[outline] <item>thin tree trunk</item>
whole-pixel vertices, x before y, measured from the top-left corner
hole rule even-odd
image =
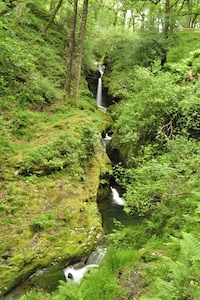
[[[118,17],[118,12],[119,11],[115,10],[115,16],[113,24],[115,27],[117,25]]]
[[[165,8],[164,25],[163,30],[165,39],[167,40],[169,38],[170,24],[170,10],[171,12],[170,0],[165,0]],[[165,47],[163,50],[161,62],[161,66],[163,67],[167,60],[167,50]]]
[[[188,28],[192,28],[192,4],[191,0],[187,0],[188,14],[189,12],[188,16],[187,25]]]
[[[125,29],[126,25],[126,15],[127,11],[125,8],[123,12],[123,18],[122,25]]]
[[[195,28],[196,18],[197,20],[198,14],[194,15],[194,16],[191,23],[192,23],[191,26],[191,28]]]
[[[118,17],[118,15],[119,3],[117,0],[116,7],[114,7],[114,17],[115,15],[113,25],[116,26],[117,25]]]
[[[46,25],[43,30],[44,35],[46,35],[47,32],[49,28],[53,22],[58,11],[62,5],[63,1],[64,0],[59,0],[59,1],[54,10],[52,15]]]
[[[74,0],[74,6],[72,20],[72,24],[70,36],[68,49],[67,58],[67,70],[65,86],[65,90],[67,94],[69,97],[70,99],[71,94],[72,76],[73,57],[75,45],[75,38],[76,28],[77,16],[78,4],[78,0]]]
[[[141,29],[144,30],[145,28],[145,24],[144,26],[145,20],[145,15],[142,11],[140,14],[141,18]]]
[[[171,9],[170,4],[170,0],[165,0],[165,15],[164,19],[165,17],[164,24],[164,34],[165,38],[168,38],[169,34],[170,26],[170,11]]]
[[[83,5],[82,17],[80,31],[79,30],[78,45],[77,58],[76,65],[75,84],[75,88],[73,97],[74,103],[75,106],[76,104],[76,100],[79,87],[80,83],[81,72],[82,60],[83,49],[85,36],[86,26],[87,21],[88,5],[88,1],[90,0],[84,0]]]

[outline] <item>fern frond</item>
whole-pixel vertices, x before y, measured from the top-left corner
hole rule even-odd
[[[190,262],[200,260],[200,243],[197,238],[193,235],[189,233],[183,232],[182,234],[184,239],[180,240],[181,251],[180,252],[180,258],[185,264]]]
[[[165,260],[167,264],[167,266],[169,270],[170,271],[169,276],[174,283],[175,286],[178,287],[183,287],[186,283],[188,279],[190,270],[185,264],[185,263],[177,261],[176,262],[172,260],[172,259],[168,257],[164,257]]]
[[[173,249],[177,251],[181,250],[180,249],[180,239],[173,236],[170,236],[170,241],[166,243],[165,243],[168,248]]]
[[[156,281],[156,285],[158,292],[155,296],[164,300],[171,300],[176,299],[177,291],[176,287],[173,284],[173,282],[168,282],[163,280],[159,278]]]

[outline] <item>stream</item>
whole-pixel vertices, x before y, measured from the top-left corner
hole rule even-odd
[[[110,191],[106,195],[102,196],[99,197],[98,202],[98,207],[102,217],[102,224],[105,234],[109,234],[110,233],[115,229],[119,229],[118,225],[119,221],[122,226],[128,227],[129,226],[133,226],[134,220],[133,216],[127,215],[124,211],[124,206],[123,204],[124,202],[120,196],[116,188],[110,187]]]

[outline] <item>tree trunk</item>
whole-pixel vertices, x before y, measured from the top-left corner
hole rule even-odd
[[[194,15],[194,17],[192,19],[191,24],[191,28],[195,28],[196,21],[198,16],[198,14]]]
[[[44,35],[46,35],[47,32],[49,28],[53,22],[58,11],[62,5],[63,1],[64,0],[59,0],[59,1],[54,10],[52,15],[46,25],[43,30]]]
[[[192,28],[192,4],[191,0],[187,0],[188,14],[187,26],[188,28]]]
[[[76,64],[75,83],[74,96],[73,94],[74,105],[76,105],[76,100],[79,87],[80,83],[81,71],[82,59],[83,49],[85,37],[86,26],[88,9],[88,1],[90,0],[84,0],[83,5],[82,17],[78,40],[78,47]]]
[[[125,8],[123,11],[123,18],[122,25],[125,29],[126,27],[126,15],[127,11]]]
[[[164,14],[165,12],[164,21],[164,34],[165,38],[168,38],[169,34],[170,26],[170,8],[171,10],[170,4],[170,0],[166,0],[165,3],[165,10]]]
[[[169,36],[170,26],[170,10],[171,12],[170,0],[165,0],[164,22],[163,30],[165,39],[167,40]],[[167,49],[165,49],[167,48],[163,49],[162,53],[161,66],[163,67],[167,60]]]
[[[114,8],[114,18],[113,25],[116,26],[117,25],[118,17],[119,7],[119,3],[117,0],[116,6]]]
[[[72,20],[72,24],[69,43],[67,54],[67,70],[65,86],[65,90],[69,98],[71,97],[71,93],[72,77],[73,56],[74,52],[75,44],[75,36],[76,30],[77,14],[78,4],[78,0],[74,0],[74,6]]]
[[[145,14],[141,12],[140,14],[141,18],[141,29],[144,30],[145,28]]]

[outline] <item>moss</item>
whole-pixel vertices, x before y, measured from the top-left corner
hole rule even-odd
[[[37,151],[38,147],[56,139],[65,131],[68,125],[69,135],[77,139],[81,138],[84,130],[90,127],[100,130],[101,124],[100,117],[89,117],[82,111],[77,110],[76,115],[71,115],[70,120],[66,120],[64,115],[55,116],[52,112],[51,117],[56,119],[55,123],[49,119],[41,118],[37,117],[38,121],[34,136],[28,142],[25,135],[15,147],[15,155],[8,158],[2,166],[1,175],[4,183],[0,189],[1,203],[0,215],[2,223],[2,228],[0,236],[0,257],[1,269],[0,294],[3,294],[36,271],[51,266],[52,262],[57,263],[58,269],[51,268],[41,281],[38,277],[33,284],[37,285],[39,281],[44,289],[53,281],[52,289],[62,277],[61,268],[67,261],[82,257],[91,252],[101,239],[103,232],[101,224],[101,220],[96,201],[98,189],[100,182],[100,177],[110,173],[112,169],[111,164],[103,148],[97,147],[87,164],[81,167],[75,165],[73,171],[64,168],[53,172],[47,176],[37,176],[40,174],[32,174],[28,176],[20,175],[20,171],[24,162],[30,168],[28,158],[33,148]],[[10,255],[6,258],[5,251],[9,251]]]
[[[63,270],[63,266],[59,264],[55,264],[57,265],[52,265],[52,266],[46,269],[44,269],[36,273],[31,279],[31,284],[41,290],[41,289],[46,291],[50,292],[56,289],[58,285],[60,280],[65,280]]]

